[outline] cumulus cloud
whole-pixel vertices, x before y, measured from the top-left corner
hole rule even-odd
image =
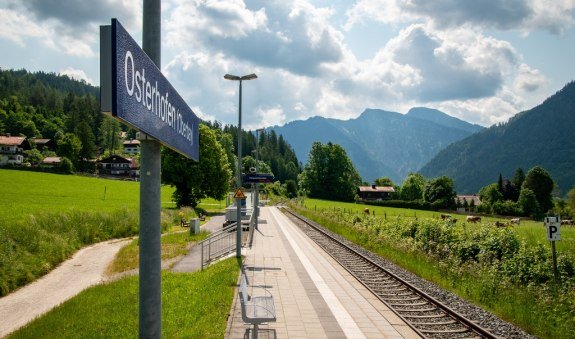
[[[92,84],[94,83],[92,79],[89,78],[83,70],[77,69],[71,67],[67,67],[69,68],[64,69],[59,72],[59,74],[64,75],[66,75],[71,78],[76,80],[83,81],[88,82],[86,83]]]
[[[120,18],[127,23],[131,25],[139,21],[141,15],[141,11],[137,1],[121,0],[94,0],[90,1],[78,0],[69,0],[65,1],[55,0],[24,0],[20,2],[27,10],[34,14],[39,21],[54,20],[59,22],[68,29],[69,33],[83,35],[82,30],[89,29],[89,26],[94,24],[98,25],[108,23],[111,17],[115,17]]]
[[[503,85],[505,78],[515,67],[519,57],[510,44],[488,37],[461,29],[456,32],[452,31],[447,34],[441,34],[428,29],[422,25],[413,25],[401,31],[398,36],[389,42],[382,53],[388,55],[397,63],[409,66],[416,70],[420,77],[419,83],[406,91],[423,101],[436,101],[479,98],[494,95]]]
[[[62,50],[65,54],[82,57],[96,57],[95,48],[99,40],[98,30],[100,25],[109,23],[112,17],[117,17],[128,26],[133,26],[141,21],[141,8],[138,2],[126,0],[102,0],[90,1],[74,0],[68,1],[46,0],[26,0],[22,1],[10,0],[1,0],[0,6],[5,6],[0,13],[3,18],[0,28],[0,36],[14,41],[20,45],[35,44],[36,40],[28,42],[29,38],[41,38],[41,43],[55,50]]]
[[[227,54],[245,62],[264,67],[281,68],[296,74],[316,76],[320,73],[324,64],[338,62],[342,56],[342,36],[327,21],[331,11],[317,8],[304,1],[287,2],[283,1],[270,1],[254,2],[249,9],[242,1],[212,1],[178,2],[167,25],[167,39],[169,45],[178,48],[193,46]]]
[[[22,46],[26,38],[38,38],[47,37],[46,33],[43,29],[24,14],[10,9],[0,9],[0,16],[2,19],[0,22],[0,37],[6,39],[10,40]]]
[[[425,0],[382,0],[378,1],[366,0],[360,0],[347,12],[348,20],[346,25],[348,29],[355,24],[369,20],[375,20],[387,23],[428,22],[440,29],[447,29],[467,25],[486,29],[517,30],[527,33],[534,30],[542,29],[555,34],[561,34],[574,23],[575,1],[571,0],[558,0],[554,1],[542,0],[488,0],[474,1],[440,0],[429,1]]]

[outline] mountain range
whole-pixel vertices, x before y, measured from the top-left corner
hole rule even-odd
[[[565,193],[575,185],[575,82],[570,82],[562,89],[539,105],[529,110],[517,114],[506,123],[495,125],[481,131],[465,139],[449,145],[419,171],[427,177],[448,176],[454,180],[456,190],[461,193],[474,193],[484,186],[497,181],[500,173],[505,178],[512,178],[516,169],[521,168],[526,172],[532,167],[538,165],[546,169],[555,181],[561,193]]]
[[[342,120],[318,117],[290,122],[283,126],[275,126],[271,128],[278,134],[282,134],[284,138],[294,149],[299,160],[306,161],[313,142],[318,141],[325,143],[330,142],[341,145],[346,151],[365,182],[372,182],[377,178],[388,177],[400,185],[408,173],[417,171],[442,150],[452,143],[464,139],[477,132],[481,131],[483,127],[471,124],[434,109],[417,107],[404,114],[377,109],[367,109],[356,119]]]

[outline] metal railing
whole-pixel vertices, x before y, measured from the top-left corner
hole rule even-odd
[[[201,248],[201,268],[202,270],[212,262],[229,254],[236,250],[236,241],[237,221],[218,231],[213,233],[207,238],[202,241],[198,244]],[[254,214],[251,214],[249,220],[248,236],[249,246],[251,247],[253,240],[253,233],[255,222]]]

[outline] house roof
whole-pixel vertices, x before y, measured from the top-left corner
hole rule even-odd
[[[395,191],[393,187],[391,186],[359,186],[359,191],[362,192],[369,192],[388,193],[394,193]]]
[[[29,140],[32,140],[35,144],[39,145],[38,144],[44,145],[42,144],[46,144],[52,141],[50,140],[52,139],[35,138],[31,139]]]
[[[131,163],[131,159],[127,159],[121,156],[117,155],[113,155],[106,158],[100,160],[99,163]]]
[[[26,139],[25,137],[13,136],[0,136],[0,145],[14,146],[18,146],[22,144],[25,140]]]
[[[43,159],[42,163],[45,164],[56,164],[61,162],[61,157],[47,157]]]
[[[479,196],[475,195],[457,195],[455,199],[457,201],[458,198],[462,203],[465,199],[469,204],[473,199],[475,205],[481,204],[481,201]]]
[[[132,140],[127,141],[129,140],[123,142],[124,147],[125,146],[136,145],[140,145],[140,141],[135,139],[130,139]]]

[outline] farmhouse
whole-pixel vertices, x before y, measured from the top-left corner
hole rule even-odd
[[[4,136],[0,136],[0,166],[9,165],[21,165],[24,160],[24,150],[29,150],[30,148],[29,144],[26,139],[26,137],[14,136],[8,134]]]
[[[97,164],[98,171],[101,175],[124,176],[129,176],[134,177],[139,175],[139,172],[137,168],[137,161],[132,158],[125,158],[121,156],[117,155],[113,155],[99,161]]]
[[[124,153],[129,154],[138,154],[140,150],[140,142],[141,141],[132,139],[123,142]]]
[[[369,186],[359,186],[357,193],[360,199],[361,200],[366,201],[383,200],[390,199],[392,195],[395,191],[392,186],[378,186],[373,185]]]
[[[55,167],[61,164],[61,157],[57,157],[57,156],[55,157],[47,157],[43,159],[42,164],[43,165],[47,167]]]
[[[481,204],[481,200],[480,200],[479,196],[475,195],[457,195],[455,199],[455,202],[459,201],[460,203],[464,203],[464,201],[467,201],[467,204],[470,205],[472,201],[475,206],[477,206]]]
[[[51,139],[33,138],[29,139],[32,144],[36,146],[36,148],[40,151],[47,150],[54,151],[56,147],[54,141]]]

